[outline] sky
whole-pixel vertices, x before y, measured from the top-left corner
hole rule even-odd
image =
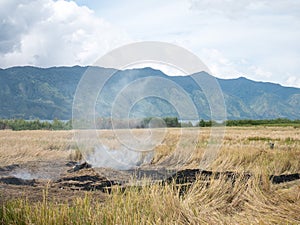
[[[143,41],[162,41],[178,45],[194,53],[207,65],[213,75],[220,78],[235,78],[243,76],[253,80],[277,83],[286,86],[300,87],[300,1],[296,0],[180,0],[148,0],[144,1],[130,0],[113,0],[109,1],[97,0],[0,0],[0,68],[6,68],[14,66],[30,65],[42,67],[84,65],[92,65],[99,58],[110,51],[123,45]]]

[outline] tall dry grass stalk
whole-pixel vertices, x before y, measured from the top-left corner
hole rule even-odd
[[[32,203],[24,199],[8,202],[0,208],[0,220],[5,224],[299,224],[300,220],[300,197],[295,193],[299,192],[299,187],[295,190],[290,190],[289,194],[272,187],[261,178],[257,177],[252,177],[249,181],[238,180],[234,183],[224,178],[208,181],[198,180],[187,190],[183,193],[174,183],[169,185],[164,186],[160,184],[156,184],[139,188],[135,187],[127,188],[124,192],[119,189],[115,189],[107,198],[104,202],[91,198],[88,192],[85,198],[77,198],[70,204],[59,204],[54,201],[47,201],[46,195],[42,202]]]

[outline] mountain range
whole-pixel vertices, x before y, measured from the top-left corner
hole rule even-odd
[[[161,71],[150,68],[119,70],[97,67],[82,67],[78,66],[68,67],[60,67],[42,68],[27,66],[23,67],[13,67],[5,69],[0,69],[0,99],[1,103],[0,112],[0,118],[5,119],[17,118],[51,120],[55,118],[63,120],[67,120],[72,118],[72,111],[73,99],[78,85],[85,72],[89,69],[93,69],[100,77],[102,73],[110,71],[115,73],[107,83],[103,89],[97,101],[96,107],[99,117],[109,117],[114,100],[118,97],[118,93],[138,79],[152,77],[165,79],[177,85],[185,91],[194,104],[201,118],[206,120],[211,118],[208,102],[206,98],[205,93],[197,84],[194,80],[205,81],[206,78],[213,77],[205,72],[196,73],[189,76],[168,76]],[[227,119],[273,119],[277,118],[300,119],[300,88],[285,87],[278,84],[263,82],[256,82],[243,77],[235,79],[216,79],[224,97],[227,114]],[[159,98],[152,97],[141,99],[142,100],[133,105],[131,115],[139,117],[157,116],[161,117],[174,116],[178,116],[175,106]],[[158,90],[164,88],[164,82],[159,82],[156,87]]]

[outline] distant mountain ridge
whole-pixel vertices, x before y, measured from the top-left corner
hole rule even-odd
[[[0,118],[49,119],[59,118],[63,120],[72,118],[72,108],[73,98],[78,84],[83,74],[90,67],[82,67],[78,66],[68,67],[60,67],[42,68],[27,66],[23,67],[15,67],[4,69],[0,69],[0,99],[1,103],[0,112]],[[278,84],[262,82],[256,82],[242,77],[235,79],[217,79],[223,92],[226,106],[228,119],[272,119],[279,118],[300,119],[300,88],[284,87]],[[148,68],[117,71],[115,76],[108,83],[99,101],[99,116],[109,117],[111,104],[117,94],[123,87],[137,78],[153,76],[166,78],[182,87],[188,94],[195,104],[201,118],[206,119],[210,119],[210,115],[209,106],[206,101],[203,91],[199,89],[193,78],[199,76],[199,80],[210,75],[204,72],[200,72],[189,76],[168,76],[160,71]],[[177,116],[176,111],[172,106],[158,99],[150,99],[142,102],[135,107],[136,115],[153,116]],[[94,69],[101,75],[101,71],[113,69],[95,68]]]

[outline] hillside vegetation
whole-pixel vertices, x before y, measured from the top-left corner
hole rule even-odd
[[[72,117],[72,104],[76,88],[87,67],[76,67],[58,67],[48,68],[26,67],[14,67],[6,69],[0,69],[0,99],[1,103],[0,112],[0,118],[9,119],[19,118],[26,119],[51,119],[70,120]],[[277,84],[258,82],[252,81],[244,78],[226,80],[222,79],[217,79],[222,90],[224,96],[228,119],[273,119],[278,118],[299,119],[300,111],[300,89],[284,87]],[[160,71],[149,68],[117,71],[114,75],[106,84],[96,105],[96,109],[100,117],[109,117],[111,114],[111,109],[113,102],[120,91],[129,84],[138,79],[151,76],[164,78],[173,82],[186,91],[196,107],[201,118],[205,120],[210,120],[210,109],[205,95],[196,83],[194,77],[205,83],[205,79],[211,76],[204,72],[197,73],[190,76],[167,76]],[[149,117],[153,116],[164,117],[178,117],[178,113],[170,103],[157,98],[150,97],[142,100],[135,105],[132,109],[132,114],[136,117]],[[98,68],[92,68],[100,77],[102,72],[112,69]],[[160,83],[161,87],[156,87],[159,89],[164,89],[164,83]]]

